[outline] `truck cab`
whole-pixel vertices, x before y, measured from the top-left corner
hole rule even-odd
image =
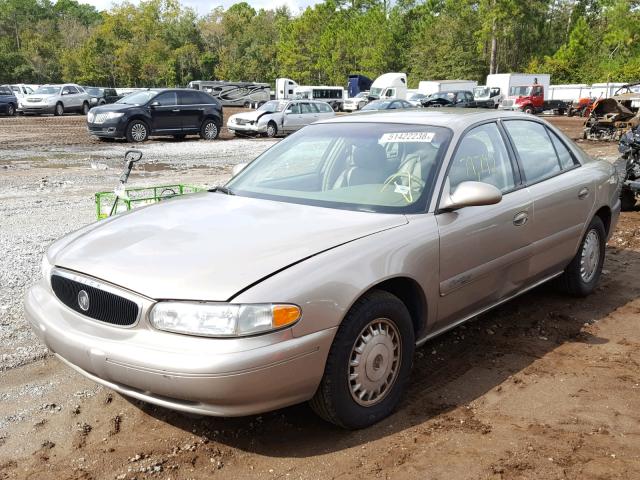
[[[555,100],[545,101],[545,91],[543,85],[535,83],[531,85],[511,86],[508,98],[502,101],[499,108],[502,110],[515,110],[530,114],[541,113],[546,110],[553,110],[562,116],[567,108],[566,102],[559,100]]]
[[[405,73],[387,73],[380,76],[372,83],[369,95],[369,100],[400,99],[406,99],[407,93],[407,78]]]

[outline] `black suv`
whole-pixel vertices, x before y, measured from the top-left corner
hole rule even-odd
[[[90,99],[90,106],[96,106],[114,103],[119,100],[124,96],[118,94],[115,88],[94,87],[88,86],[83,86],[85,92],[89,95]]]
[[[218,101],[207,93],[190,89],[149,89],[130,94],[112,104],[92,108],[87,116],[87,125],[89,133],[100,138],[125,138],[130,142],[143,142],[150,136],[170,135],[180,139],[189,134],[199,134],[202,139],[212,140],[218,137],[222,125],[223,113],[222,107]]]
[[[9,116],[15,115],[18,102],[16,97],[11,89],[8,85],[0,85],[0,113],[3,113]]]

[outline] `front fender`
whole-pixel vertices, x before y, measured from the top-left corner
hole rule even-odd
[[[294,336],[298,337],[339,325],[350,308],[363,294],[383,281],[397,277],[406,277],[412,279],[422,288],[427,305],[426,320],[423,331],[436,320],[439,277],[439,238],[435,218],[431,213],[411,216],[408,223],[352,241],[317,255],[276,273],[233,298],[233,303],[254,303],[287,302],[297,304],[302,308],[303,319],[293,327]]]

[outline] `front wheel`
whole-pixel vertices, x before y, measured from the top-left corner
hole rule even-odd
[[[139,120],[134,120],[129,123],[126,129],[126,137],[128,142],[137,143],[143,142],[147,140],[149,132],[147,126],[143,121]]]
[[[82,106],[82,115],[87,115],[89,111],[89,104],[86,102],[84,102]]]
[[[412,321],[407,308],[399,298],[385,291],[373,290],[355,303],[341,324],[331,347],[320,385],[310,404],[314,411],[322,418],[343,428],[356,429],[368,427],[391,414],[400,400],[410,373],[415,343]]]
[[[533,114],[534,112],[533,108],[529,106],[528,106],[523,109],[523,112],[529,114]]]
[[[64,107],[62,103],[57,103],[54,109],[54,115],[57,116],[62,116],[64,112]]]
[[[11,117],[14,116],[16,112],[15,108],[13,104],[9,103],[7,107],[7,115]]]
[[[592,220],[585,233],[577,253],[560,278],[560,284],[566,292],[572,295],[580,297],[589,295],[595,288],[601,275],[605,254],[606,233],[602,220],[596,216]]]
[[[272,138],[276,136],[278,132],[277,126],[276,126],[275,122],[271,121],[267,124],[267,128],[266,133],[267,137]]]
[[[203,123],[200,130],[200,137],[205,140],[213,140],[217,138],[219,134],[219,128],[215,122],[215,121],[211,119],[206,119]]]

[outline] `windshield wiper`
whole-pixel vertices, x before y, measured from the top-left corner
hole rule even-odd
[[[223,193],[227,195],[235,195],[235,193],[228,188],[223,186],[217,186],[219,187],[215,187],[209,190],[209,192],[218,192]]]

